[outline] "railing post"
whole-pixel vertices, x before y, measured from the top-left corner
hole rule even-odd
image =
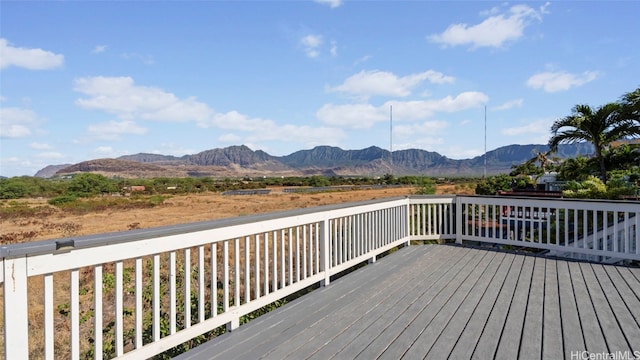
[[[462,205],[462,201],[461,197],[456,195],[455,198],[455,213],[456,231],[456,243],[458,244],[462,244],[462,237],[463,221],[464,213],[463,215]]]
[[[405,222],[404,226],[405,226],[404,232],[405,230],[405,235],[407,238],[406,246],[410,246],[412,237],[411,228],[411,208],[412,210],[410,198],[407,195],[406,200]]]
[[[27,284],[27,259],[25,255],[24,257],[3,260],[4,282],[4,310],[5,344],[5,359],[26,359],[29,357],[28,332],[28,307]]]
[[[331,239],[330,232],[330,224],[329,219],[325,217],[321,222],[320,231],[320,260],[324,276],[324,280],[322,282],[322,286],[326,286],[330,284],[330,261],[331,257],[330,250],[330,243]]]

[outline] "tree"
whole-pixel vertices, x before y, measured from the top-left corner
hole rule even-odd
[[[592,161],[594,159],[589,159],[583,156],[576,156],[578,157],[566,159],[559,167],[558,170],[558,180],[571,181],[583,181],[587,179],[592,173],[597,173],[596,169],[597,165]]]
[[[549,146],[553,151],[557,150],[559,144],[566,143],[570,144],[584,141],[589,142],[594,145],[595,155],[599,165],[601,179],[605,184],[607,178],[605,160],[602,152],[608,147],[611,142],[630,136],[640,136],[640,124],[627,117],[622,115],[624,107],[621,103],[610,103],[594,109],[587,105],[576,105],[573,109],[573,113],[566,117],[556,120],[551,128],[552,136],[549,142]]]
[[[634,121],[640,123],[640,88],[630,92],[623,95],[620,101],[622,108],[622,116],[626,119]]]
[[[496,195],[500,191],[507,191],[512,189],[513,179],[512,177],[504,174],[493,176],[481,180],[476,186],[475,193],[479,195]]]
[[[98,174],[88,173],[83,173],[74,176],[69,185],[68,189],[71,194],[81,197],[89,197],[103,193],[114,192],[116,189],[115,184],[110,180],[104,176]]]

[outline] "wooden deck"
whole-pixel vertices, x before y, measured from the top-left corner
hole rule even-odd
[[[640,355],[640,269],[552,259],[502,252],[444,245],[424,245],[405,248],[294,301],[283,307],[178,357],[183,360],[218,359],[416,359],[421,358],[438,359],[495,358],[500,359],[531,358],[554,359],[583,359],[586,351],[597,354],[624,352],[632,359],[635,351]]]

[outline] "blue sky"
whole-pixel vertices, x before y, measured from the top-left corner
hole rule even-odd
[[[246,1],[0,2],[0,176],[32,175],[45,166],[145,152],[179,156],[232,145],[244,145],[279,156],[320,145],[332,145],[347,149],[361,149],[373,145],[389,149],[390,107],[393,111],[393,150],[416,148],[434,151],[454,159],[473,157],[484,153],[484,112],[487,108],[487,150],[510,144],[547,143],[552,121],[570,114],[574,104],[603,105],[640,86],[640,41],[637,32],[640,1],[493,2],[475,1],[326,1]]]

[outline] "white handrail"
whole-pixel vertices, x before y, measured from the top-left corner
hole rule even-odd
[[[382,253],[411,241],[448,240],[533,248],[555,255],[580,254],[597,261],[640,260],[640,203],[467,196],[415,196],[330,206],[185,225],[6,246],[0,248],[4,317],[4,353],[6,359],[20,359],[29,357],[78,359],[92,353],[94,357],[147,358],[187,342],[206,341],[201,335],[222,328],[233,330],[249,314],[310,286],[318,284],[329,285],[332,276],[363,262],[372,262]],[[67,327],[69,331],[60,334],[59,329]]]

